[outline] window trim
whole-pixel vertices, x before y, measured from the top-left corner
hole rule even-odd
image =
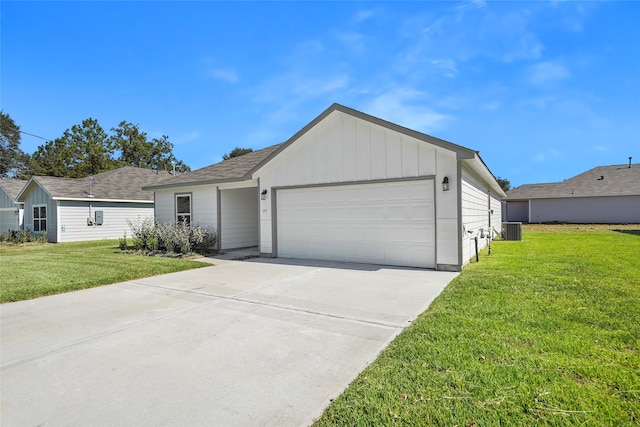
[[[187,223],[191,225],[193,214],[193,201],[192,192],[186,193],[174,193],[174,218],[176,223],[180,223],[179,217],[188,217]],[[189,213],[182,212],[178,212],[178,197],[189,197]]]
[[[32,207],[32,224],[34,232],[46,232],[47,228],[48,212],[48,204],[33,204]],[[38,211],[38,216],[34,215],[34,211],[36,208]],[[44,208],[44,213],[45,213],[44,217],[41,216],[42,208]],[[42,227],[43,221],[45,226],[44,229]],[[36,220],[38,225],[36,228]]]

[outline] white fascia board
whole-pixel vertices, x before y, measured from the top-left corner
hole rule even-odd
[[[53,197],[52,200],[61,201],[75,201],[98,202],[104,202],[127,203],[137,203],[154,204],[154,200],[137,200],[115,199],[111,199],[89,198],[77,198],[57,197]]]

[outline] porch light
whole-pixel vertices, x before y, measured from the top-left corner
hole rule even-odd
[[[445,191],[449,191],[449,178],[445,176],[442,182],[442,190]]]
[[[266,200],[267,191],[265,188],[261,193],[261,200]]]

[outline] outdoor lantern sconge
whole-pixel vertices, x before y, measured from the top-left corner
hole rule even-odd
[[[261,200],[265,200],[266,199],[267,191],[265,188],[261,193]]]
[[[448,177],[445,176],[442,182],[442,187],[443,191],[449,191],[449,181]]]

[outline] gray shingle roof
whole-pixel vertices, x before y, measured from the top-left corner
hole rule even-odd
[[[168,179],[157,185],[148,184],[145,189],[169,187],[174,185],[203,184],[248,179],[248,175],[258,166],[285,144],[281,143],[256,151],[245,154],[184,174],[177,175]]]
[[[506,200],[514,200],[550,198],[604,196],[627,195],[640,195],[640,164],[633,164],[631,168],[627,165],[599,166],[560,183],[534,184],[527,184],[508,191]]]
[[[24,180],[14,179],[0,179],[0,185],[9,196],[12,200],[16,201],[18,195],[27,183],[28,181]]]
[[[128,166],[122,168],[94,175],[92,187],[93,199],[108,200],[128,200],[153,201],[153,193],[141,190],[144,185],[158,184],[172,177],[166,172]],[[76,179],[42,176],[35,176],[31,179],[36,182],[55,199],[79,199],[89,198],[90,182],[90,177]]]

